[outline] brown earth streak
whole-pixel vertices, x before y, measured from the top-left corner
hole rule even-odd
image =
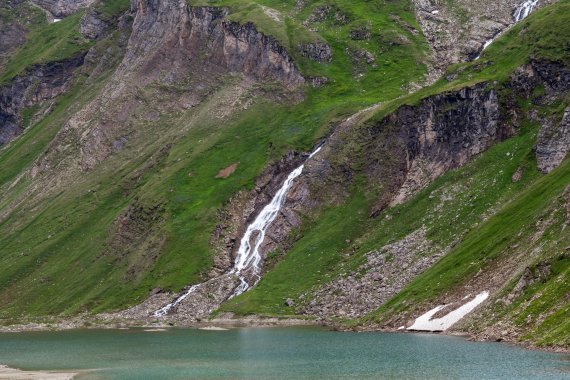
[[[237,168],[239,164],[239,162],[237,162],[219,171],[215,178],[227,178],[236,171]]]

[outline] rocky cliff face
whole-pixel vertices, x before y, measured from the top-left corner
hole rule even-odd
[[[207,63],[200,68],[219,75],[224,72],[238,72],[256,79],[275,80],[285,84],[289,89],[301,85],[304,81],[287,52],[272,38],[259,33],[253,24],[241,25],[226,19],[227,10],[221,8],[205,7],[189,7],[185,1],[171,0],[133,0],[131,8],[135,15],[135,19],[127,53],[119,72],[139,68],[150,77],[147,81],[154,80],[167,65],[171,69],[174,62],[175,69],[168,75],[176,75],[178,66],[185,60],[190,60],[191,64]],[[168,53],[173,56],[162,62],[157,59]]]
[[[25,41],[25,28],[18,23],[7,21],[0,17],[0,69],[2,68],[2,64],[4,60],[10,56],[10,55],[17,47],[22,45]]]
[[[195,107],[210,95],[213,88],[222,84],[228,74],[242,75],[244,80],[240,91],[258,81],[275,81],[288,91],[294,91],[305,82],[288,54],[275,40],[258,32],[252,24],[240,25],[225,19],[226,10],[212,7],[190,7],[185,0],[136,0],[131,3],[131,13],[134,19],[124,58],[101,95],[72,118],[61,134],[82,135],[81,142],[80,165],[83,170],[91,170],[116,151],[117,142],[129,134],[133,140],[136,133],[134,125],[145,120],[136,120],[132,117],[141,112],[141,102],[132,96],[133,92],[146,93],[159,90],[156,85],[177,87],[175,92],[166,90],[162,95],[154,94],[162,101],[153,105],[154,111],[149,110],[147,121],[166,113],[177,112]]]
[[[533,60],[528,64],[518,69],[511,77],[510,86],[518,96],[532,100],[536,105],[545,106],[558,102],[565,97],[570,89],[570,68],[559,62]],[[536,112],[528,116],[542,125],[538,135],[536,146],[536,154],[539,170],[544,173],[550,172],[560,164],[570,149],[570,111],[567,107],[561,114],[539,116]],[[544,88],[543,94],[533,97],[533,90]]]
[[[484,83],[455,92],[441,94],[424,99],[418,106],[404,106],[378,122],[368,123],[362,127],[339,128],[327,142],[319,159],[308,165],[304,175],[305,189],[297,191],[305,194],[302,204],[313,205],[317,203],[316,199],[323,199],[323,194],[316,195],[313,189],[332,188],[328,197],[333,202],[340,194],[346,194],[357,170],[362,170],[366,175],[370,188],[376,190],[377,201],[372,213],[374,215],[391,204],[401,203],[440,175],[449,170],[464,165],[469,159],[485,150],[494,143],[512,132],[500,124],[499,100],[496,92]],[[363,147],[358,153],[351,150],[357,146]]]
[[[75,70],[83,64],[85,54],[80,54],[76,56],[60,62],[53,62],[42,65],[37,65],[30,68],[24,73],[16,77],[8,84],[0,88],[0,146],[12,140],[23,131],[21,114],[24,108],[34,106],[55,98],[66,90],[73,77]]]
[[[548,173],[560,165],[562,161],[566,158],[568,151],[570,151],[570,107],[565,109],[562,119],[558,125],[546,122],[540,130],[536,146],[536,153],[539,170],[544,173]]]

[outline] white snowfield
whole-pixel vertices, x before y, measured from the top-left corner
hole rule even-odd
[[[485,291],[476,296],[470,301],[440,318],[432,319],[432,316],[436,314],[439,311],[447,307],[449,305],[440,305],[417,318],[412,326],[408,327],[407,330],[422,331],[428,331],[432,332],[439,331],[445,331],[468,314],[489,297],[489,293]]]

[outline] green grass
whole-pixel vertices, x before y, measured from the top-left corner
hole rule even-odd
[[[87,50],[93,43],[82,36],[79,32],[79,25],[84,12],[81,11],[63,19],[62,21],[48,25],[46,20],[36,19],[36,23],[31,26],[24,45],[18,48],[13,54],[10,60],[5,66],[4,71],[0,73],[0,84],[4,84],[11,79],[21,73],[27,68],[32,65],[45,63],[55,61],[60,61]]]
[[[97,3],[95,8],[102,16],[108,20],[115,18],[119,16],[128,10],[130,6],[130,0],[102,0]]]
[[[519,232],[524,231],[541,217],[554,199],[559,196],[570,181],[570,161],[567,161],[559,168],[548,176],[539,179],[503,207],[485,222],[468,233],[462,240],[460,244],[428,270],[418,277],[404,289],[371,316],[372,320],[380,321],[413,305],[418,305],[427,300],[431,300],[467,280],[477,273],[480,269],[484,270],[494,263],[511,246],[520,240]]]
[[[255,179],[267,165],[279,159],[290,149],[309,151],[317,139],[328,133],[331,124],[367,105],[403,94],[407,83],[420,80],[425,71],[424,60],[428,48],[421,35],[415,36],[389,17],[394,14],[417,27],[409,4],[401,2],[384,4],[337,2],[338,7],[351,14],[351,23],[339,26],[329,20],[319,24],[319,32],[310,32],[301,24],[318,3],[311,4],[300,14],[294,13],[294,2],[263,2],[223,1],[210,4],[229,6],[231,19],[242,22],[254,21],[259,29],[280,41],[294,57],[304,75],[324,75],[330,79],[329,84],[320,89],[305,88],[303,103],[280,105],[259,99],[250,109],[223,122],[211,116],[218,106],[213,95],[196,110],[165,115],[156,123],[140,122],[137,127],[141,134],[127,145],[125,150],[108,159],[100,168],[77,179],[72,187],[46,202],[35,201],[36,195],[20,205],[2,223],[0,242],[9,254],[0,259],[6,268],[0,279],[6,289],[1,295],[4,305],[3,316],[72,313],[87,309],[95,311],[119,308],[142,301],[151,289],[159,287],[176,291],[190,283],[199,281],[212,265],[211,234],[218,222],[218,212],[235,193],[253,188]],[[0,152],[0,186],[6,188],[40,156],[69,115],[104,85],[105,77],[83,94],[80,83],[59,101],[52,114],[29,127],[26,133]],[[104,254],[113,220],[135,199],[148,206],[163,204],[165,219],[147,240],[163,242],[159,257],[151,259],[144,254],[145,243],[131,249],[125,258],[112,259]],[[61,58],[87,46],[74,44],[80,13],[56,24],[43,26],[40,32],[48,38],[56,31],[63,37],[57,43],[44,46],[30,40],[14,57],[3,78],[9,78],[30,64]],[[334,48],[334,58],[330,64],[319,64],[297,55],[297,44],[318,39],[325,40]],[[346,53],[346,48],[366,48],[377,55],[378,68],[363,67],[361,77],[355,79],[351,58]],[[366,14],[376,31],[370,41],[352,41],[349,37],[350,27]],[[163,93],[180,90],[166,86],[162,88],[149,88],[137,96],[151,108]],[[9,191],[2,202],[4,208],[30,190],[30,181],[25,178]],[[126,2],[108,1],[98,5],[98,11],[107,16],[121,14]],[[239,160],[240,164],[235,174],[226,179],[213,178],[219,170]],[[283,16],[283,22],[275,22],[263,12],[261,5],[277,9]],[[406,35],[409,43],[395,47],[384,41],[389,36]],[[167,143],[173,147],[149,170],[149,163]],[[126,275],[139,259],[146,265],[133,279]],[[42,278],[49,285],[30,292],[32,281]],[[83,268],[80,282],[68,274],[70,268]],[[224,94],[233,79],[229,78],[214,94]],[[329,224],[338,216],[329,210],[330,217]]]
[[[338,211],[340,230],[332,229],[326,224],[314,223],[273,270],[268,273],[256,288],[222,306],[222,310],[245,314],[253,313],[270,314],[292,314],[292,310],[283,305],[284,298],[297,298],[323,283],[323,278],[334,278],[349,268],[356,269],[363,261],[365,253],[398,240],[421,227],[426,227],[428,239],[441,249],[453,244],[453,250],[378,310],[366,317],[349,324],[374,323],[382,324],[396,314],[410,311],[426,302],[453,290],[477,273],[481,269],[486,269],[511,252],[508,248],[515,245],[519,231],[531,234],[534,230],[534,223],[547,213],[553,202],[570,182],[568,160],[556,171],[545,177],[537,172],[533,149],[537,128],[526,121],[515,137],[496,145],[465,167],[445,174],[405,204],[393,207],[380,214],[376,220],[363,219],[358,221],[359,232],[355,234],[343,222],[349,213]],[[456,77],[450,81],[443,79],[432,86],[418,92],[384,104],[362,127],[373,125],[403,104],[417,105],[425,97],[483,82],[498,89],[502,96],[508,95],[508,91],[502,87],[513,71],[531,58],[568,61],[560,46],[569,46],[569,34],[560,35],[558,30],[565,30],[570,24],[569,2],[565,1],[553,7],[537,12],[523,23],[514,27],[485,53],[480,61],[454,66],[448,72]],[[545,344],[567,344],[567,334],[559,335],[568,324],[562,319],[567,306],[553,305],[563,299],[564,287],[558,287],[559,291],[533,292],[528,297],[539,294],[545,299],[532,305],[534,316],[551,309],[553,313],[541,324],[530,332],[527,339]],[[315,235],[327,243],[328,260],[314,263],[307,253]],[[563,101],[539,109],[542,115],[558,115],[567,102]],[[356,186],[351,198],[371,194],[372,188]],[[512,183],[511,176],[520,167],[524,170],[523,178],[518,183]],[[347,149],[352,153],[352,168],[358,172],[356,145]],[[562,244],[564,234],[558,230],[549,239]],[[535,106],[530,101],[521,103],[520,107],[526,110]],[[443,194],[451,194],[452,198],[439,207]],[[367,205],[352,211],[368,213]],[[345,238],[355,242],[349,248],[344,244]],[[356,138],[344,143],[348,145],[360,141]],[[562,271],[558,278],[562,278],[566,272]]]
[[[479,62],[457,65],[449,70],[456,77],[407,96],[410,82],[421,82],[429,49],[422,35],[409,32],[404,23],[419,29],[408,1],[394,2],[308,1],[305,8],[296,12],[294,1],[199,0],[190,4],[228,6],[231,19],[240,23],[254,22],[259,30],[274,37],[291,53],[304,76],[326,76],[330,81],[322,89],[305,88],[303,102],[278,104],[257,97],[249,108],[222,120],[214,116],[220,104],[215,99],[228,93],[236,78],[225,78],[204,103],[191,110],[165,113],[155,122],[132,118],[132,133],[123,151],[114,154],[93,171],[78,174],[69,187],[44,199],[29,177],[24,177],[12,187],[14,180],[47,151],[50,143],[69,117],[97,95],[113,70],[90,83],[83,77],[61,98],[46,117],[35,122],[33,108],[24,113],[29,126],[25,134],[0,151],[0,189],[4,191],[0,211],[15,207],[0,223],[0,289],[1,319],[115,310],[143,301],[154,287],[175,291],[201,280],[212,266],[211,235],[219,221],[219,212],[237,192],[250,190],[263,169],[292,149],[308,151],[343,118],[376,102],[386,103],[363,127],[369,126],[403,104],[415,104],[427,96],[481,82],[503,82],[515,68],[528,61],[529,56],[563,60],[570,12],[568,0],[532,15],[489,48]],[[533,217],[559,193],[563,182],[568,180],[567,165],[543,179],[536,170],[532,151],[537,127],[526,123],[517,136],[495,146],[468,166],[444,175],[406,204],[387,210],[374,220],[368,217],[377,189],[370,190],[356,160],[343,156],[357,172],[350,195],[343,203],[316,209],[294,233],[298,240],[253,290],[222,305],[222,310],[245,314],[289,315],[295,311],[283,304],[285,298],[295,298],[338,275],[341,263],[357,268],[366,252],[395,241],[425,224],[428,238],[443,247],[462,238],[452,252],[369,319],[378,320],[402,307],[402,300],[425,301],[452,287],[500,255],[508,240],[526,219]],[[10,79],[32,64],[64,59],[93,45],[77,37],[80,12],[57,24],[36,26],[26,44],[14,56],[0,78],[0,82]],[[162,218],[138,241],[115,255],[108,248],[116,217],[130,205],[162,206]],[[328,41],[334,51],[331,64],[321,64],[299,56],[297,45],[318,40]],[[143,88],[136,96],[146,108],[160,110],[162,98],[185,89],[184,85]],[[316,7],[328,4],[346,15],[347,22],[339,23],[334,16],[313,24],[314,32],[301,25]],[[128,1],[104,1],[96,9],[110,19],[127,9]],[[353,63],[350,51],[365,49],[376,56],[375,66]],[[455,185],[462,188],[439,214],[434,212],[442,194]],[[363,26],[363,19],[371,31],[371,40],[357,41],[350,39],[350,30]],[[545,339],[558,333],[555,313],[542,328]],[[226,179],[215,179],[217,171],[239,161],[237,171]],[[519,165],[526,169],[522,181],[513,184],[510,178]],[[276,22],[264,12],[263,6],[278,10],[282,21]],[[497,214],[483,222],[482,216],[504,203],[509,203]],[[346,143],[346,152],[366,149],[355,140]],[[157,257],[149,257],[153,243],[160,245]],[[277,92],[266,82],[264,90]],[[29,191],[30,197],[17,203]],[[559,112],[560,106],[548,112]]]

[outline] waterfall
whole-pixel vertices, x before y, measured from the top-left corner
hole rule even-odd
[[[155,312],[154,315],[158,317],[166,315],[172,308],[176,306],[186,298],[198,288],[198,284],[191,286],[185,293],[180,296],[174,301],[173,302],[168,304]]]
[[[237,275],[240,281],[240,283],[229,298],[232,298],[243,293],[256,284],[261,277],[261,266],[262,256],[259,249],[264,240],[267,230],[279,213],[285,201],[285,199],[295,179],[302,173],[306,161],[311,158],[320,151],[321,147],[319,147],[311,153],[305,162],[291,172],[270,202],[261,211],[252,223],[248,225],[245,233],[241,240],[240,244],[233,268],[221,276],[233,275]],[[181,302],[198,289],[201,284],[197,284],[192,286],[184,293],[171,303],[156,311],[154,315],[158,317],[165,316],[170,310]],[[250,283],[247,279],[245,274],[246,270],[255,279]]]
[[[539,0],[526,0],[516,8],[513,14],[513,19],[515,24],[527,17],[534,9],[537,5]],[[474,59],[476,60],[479,59],[481,54],[495,39],[503,34],[508,28],[496,34],[490,39],[486,41],[478,56]]]
[[[522,4],[517,7],[513,15],[515,22],[518,22],[522,20],[528,16],[534,9],[538,3],[538,0],[525,0]]]
[[[232,297],[239,295],[246,291],[260,279],[261,268],[260,264],[262,259],[259,249],[264,240],[267,229],[275,219],[279,213],[284,203],[286,195],[291,187],[293,182],[302,172],[304,168],[304,163],[290,173],[269,204],[265,206],[253,222],[248,227],[244,235],[241,240],[240,245],[232,273],[238,274],[241,283],[235,291]],[[242,273],[247,269],[251,269],[255,278],[253,284],[248,283]],[[307,159],[311,159],[322,147],[318,147]],[[254,233],[257,234],[252,242],[251,240]]]

